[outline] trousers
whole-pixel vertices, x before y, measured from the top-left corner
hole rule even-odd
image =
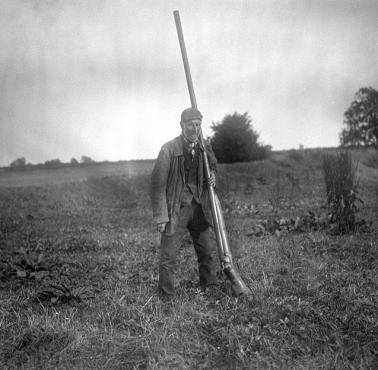
[[[216,271],[214,265],[214,260],[211,253],[210,232],[209,225],[205,218],[201,204],[191,203],[182,206],[174,235],[167,235],[163,232],[161,236],[160,251],[159,278],[159,287],[162,292],[168,295],[173,295],[175,291],[174,277],[177,263],[177,259],[182,239],[188,229],[193,242],[195,251],[197,256],[200,285],[204,288],[209,285],[217,284]]]

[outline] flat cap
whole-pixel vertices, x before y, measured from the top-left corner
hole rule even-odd
[[[194,108],[188,108],[184,110],[181,115],[181,122],[189,121],[195,119],[202,119],[202,115],[198,109]]]

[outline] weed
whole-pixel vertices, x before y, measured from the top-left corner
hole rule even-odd
[[[296,195],[301,192],[300,178],[295,176],[292,172],[287,172],[286,174],[286,178],[287,178],[290,184],[290,191],[289,195],[290,203],[293,203],[293,200]]]
[[[355,231],[357,225],[356,215],[359,209],[357,203],[362,201],[358,196],[358,185],[356,175],[357,166],[354,166],[349,152],[342,151],[334,155],[323,155],[323,173],[326,186],[327,204],[329,205],[332,214],[331,221],[335,223],[337,228],[337,232],[342,234]]]
[[[63,303],[67,303],[72,301],[81,302],[84,300],[94,297],[94,293],[93,288],[87,287],[71,287],[66,285],[62,283],[55,283],[51,282],[34,296],[34,299],[40,302]]]
[[[311,211],[307,211],[306,213],[295,217],[276,217],[271,215],[266,219],[262,220],[259,224],[256,225],[245,235],[252,236],[277,235],[286,234],[293,232],[299,233],[322,230],[327,229],[330,221],[330,215],[327,213],[316,214]]]
[[[270,186],[269,191],[269,201],[272,207],[273,211],[273,213],[277,213],[280,207],[284,197],[283,193],[284,191],[283,187],[284,187],[282,179],[280,174],[278,172],[275,177],[275,179],[272,185]]]
[[[50,270],[55,265],[47,262],[43,253],[36,253],[30,250],[27,250],[21,247],[18,252],[21,257],[18,261],[14,263],[10,263],[10,265],[13,269],[13,273],[17,275],[17,277],[22,278],[34,278],[39,280],[46,277],[50,274]]]

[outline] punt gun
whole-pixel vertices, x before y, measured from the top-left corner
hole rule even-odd
[[[250,290],[242,279],[233,262],[231,251],[229,245],[222,211],[219,199],[213,187],[209,185],[209,191],[214,230],[218,249],[218,254],[222,271],[230,281],[232,292],[234,296],[248,295],[252,294]],[[184,67],[191,103],[192,107],[197,109],[197,104],[195,96],[184,39],[180,18],[179,11],[175,10],[174,12],[174,16]],[[204,152],[204,158],[205,172],[208,180],[210,177],[210,169],[208,157],[205,148],[203,135],[201,129],[200,136],[200,143]]]

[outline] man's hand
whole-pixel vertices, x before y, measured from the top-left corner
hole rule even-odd
[[[158,223],[157,226],[157,231],[161,233],[163,233],[164,232],[166,227],[166,223]]]
[[[216,181],[215,174],[212,170],[210,176],[208,180],[208,185],[214,188],[215,188],[216,184]]]

